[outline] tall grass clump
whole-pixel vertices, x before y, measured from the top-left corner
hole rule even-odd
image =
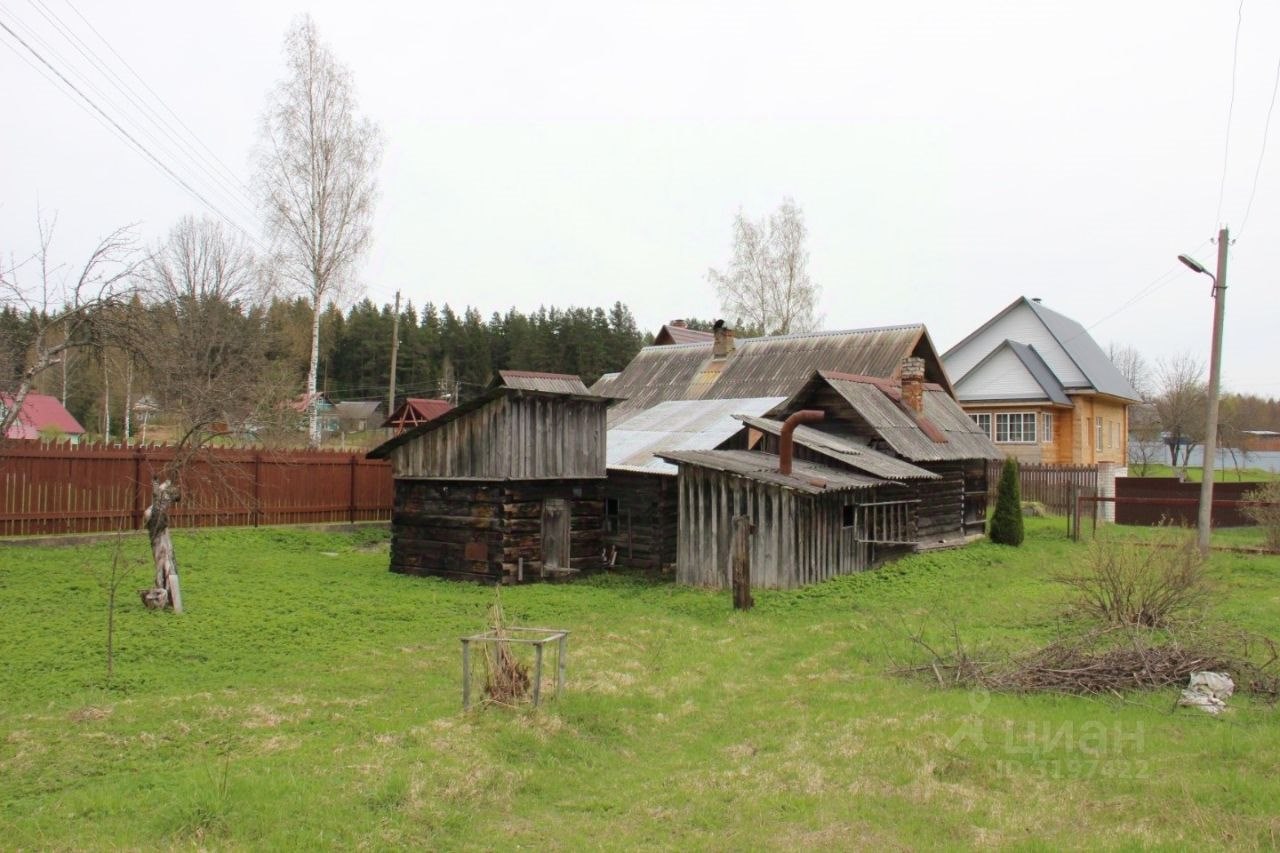
[[[1244,496],[1245,500],[1258,503],[1243,508],[1244,514],[1261,527],[1264,537],[1264,543],[1267,550],[1280,552],[1280,481],[1270,481],[1259,488],[1248,492]]]
[[[1005,461],[998,486],[996,506],[990,525],[990,540],[998,544],[1020,546],[1024,539],[1024,526],[1021,506],[1018,465],[1015,459],[1008,457]]]

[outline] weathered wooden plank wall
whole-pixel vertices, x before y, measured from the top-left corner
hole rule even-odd
[[[181,471],[182,500],[170,513],[173,527],[235,526],[382,520],[390,518],[392,496],[391,467],[383,460],[368,460],[358,453],[321,451],[280,451],[210,448]],[[38,445],[12,443],[0,447],[0,535],[40,535],[141,529],[143,512],[150,502],[151,478],[173,459],[174,448],[159,446]]]
[[[604,402],[542,395],[509,394],[495,398],[487,404],[408,441],[390,452],[396,477],[426,477],[442,479],[508,480],[571,479],[603,476],[605,464],[606,406]]]
[[[610,470],[605,487],[605,498],[617,502],[617,514],[607,519],[604,543],[617,549],[617,565],[644,568],[657,568],[675,564],[678,532],[678,503],[677,478],[669,475]]]

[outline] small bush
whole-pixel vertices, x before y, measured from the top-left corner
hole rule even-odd
[[[1110,625],[1165,626],[1176,616],[1204,607],[1209,593],[1205,560],[1191,532],[1167,527],[1148,542],[1124,541],[1112,534],[1102,533],[1091,543],[1083,570],[1076,574],[1061,575],[1057,579],[1077,591],[1075,607],[1084,615]]]
[[[1262,528],[1266,549],[1280,552],[1280,480],[1267,483],[1260,488],[1246,493],[1243,499],[1269,504],[1243,507],[1243,513]]]
[[[990,539],[995,543],[1013,546],[1020,546],[1024,538],[1024,529],[1020,495],[1018,463],[1010,456],[1005,461],[998,487],[996,505],[990,527]]]

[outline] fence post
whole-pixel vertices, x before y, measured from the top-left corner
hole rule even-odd
[[[357,456],[353,453],[349,459],[349,491],[350,495],[349,508],[349,522],[353,524],[356,520],[357,507],[356,494],[356,478]]]
[[[252,526],[256,528],[260,525],[261,509],[262,460],[260,451],[255,451],[253,458],[253,491]]]
[[[134,451],[134,484],[133,530],[141,530],[143,513],[142,498],[142,481],[141,477],[142,459],[142,449],[139,445]]]

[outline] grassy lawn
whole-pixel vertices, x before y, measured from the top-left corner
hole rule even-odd
[[[0,847],[431,848],[680,848],[753,849],[1007,846],[1034,849],[1211,845],[1262,849],[1280,845],[1280,719],[1275,708],[1241,695],[1222,719],[1171,707],[1176,692],[1096,699],[948,691],[887,673],[914,654],[906,633],[924,624],[943,640],[953,622],[970,642],[1018,649],[1050,639],[1063,616],[1065,593],[1048,576],[1082,557],[1085,546],[1065,542],[1060,519],[1032,520],[1022,550],[984,544],[910,558],[880,570],[788,593],[758,592],[755,611],[735,615],[727,597],[618,572],[568,584],[505,589],[502,600],[513,622],[572,629],[567,696],[539,711],[460,713],[458,637],[482,628],[492,589],[389,574],[383,535],[257,530],[181,534],[177,540],[187,614],[144,612],[132,590],[148,584],[143,568],[118,609],[116,682],[104,687],[105,596],[88,568],[108,562],[110,546],[0,550]],[[1218,587],[1212,618],[1280,637],[1280,558],[1215,553],[1212,572]],[[129,553],[141,556],[146,543],[131,539]]]
[[[1263,482],[1280,478],[1280,473],[1264,469],[1243,465],[1239,468],[1233,467],[1215,468],[1214,482]],[[1144,466],[1130,461],[1128,468],[1129,476],[1138,477],[1166,478],[1178,476],[1183,469],[1173,467],[1167,464],[1153,463]],[[1186,480],[1193,482],[1201,482],[1203,478],[1203,466],[1186,467]]]

